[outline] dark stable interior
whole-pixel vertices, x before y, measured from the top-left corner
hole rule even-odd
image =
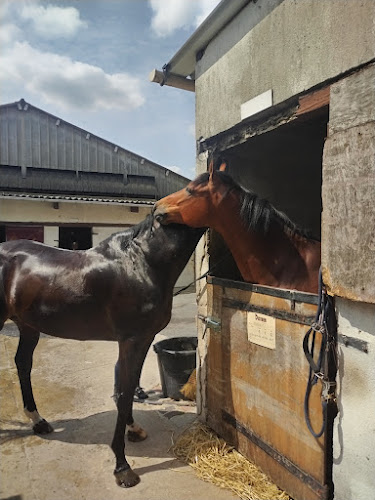
[[[322,202],[321,197],[322,171],[322,161],[324,142],[327,134],[328,116],[328,106],[305,119],[293,121],[268,132],[252,137],[244,143],[221,152],[227,161],[227,172],[241,185],[257,193],[260,197],[268,199],[277,209],[283,212],[294,222],[304,229],[308,230],[316,239],[320,239]],[[222,278],[241,281],[243,280],[230,253],[221,236],[214,231],[210,231],[209,245],[210,267],[210,274]]]

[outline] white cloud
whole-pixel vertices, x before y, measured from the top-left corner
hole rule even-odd
[[[73,7],[59,7],[48,4],[45,6],[34,3],[23,5],[20,11],[20,16],[24,19],[31,22],[35,31],[41,36],[45,38],[52,39],[61,37],[70,38],[76,34],[79,30],[87,27],[87,23],[81,20],[79,11]]]
[[[140,90],[140,80],[125,73],[111,74],[106,73],[99,67],[72,60],[68,57],[46,52],[42,52],[32,47],[26,42],[16,42],[13,46],[3,52],[0,65],[0,77],[4,85],[10,82],[15,86],[22,85],[30,92],[42,96],[45,102],[57,105],[61,108],[95,111],[101,109],[131,110],[140,106],[144,103],[144,98]]]
[[[0,4],[0,18],[2,22],[10,15],[10,9],[11,7],[10,0],[3,0]]]
[[[185,28],[197,27],[207,16],[219,2],[219,0],[187,0],[183,1],[169,0],[149,0],[153,13],[151,25],[154,32],[157,36],[162,37],[168,36],[172,34],[178,29]]]
[[[21,33],[21,31],[16,25],[9,23],[1,25],[0,36],[0,45],[2,49],[18,38]]]

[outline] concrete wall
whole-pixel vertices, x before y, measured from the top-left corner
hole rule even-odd
[[[375,32],[374,28],[375,4],[374,0],[283,0],[265,0],[249,3],[241,12],[207,47],[203,56],[196,66],[196,137],[208,138],[241,122],[240,105],[270,89],[273,93],[273,104],[278,104],[293,96],[375,58]]]
[[[59,227],[57,226],[44,226],[44,243],[51,246],[58,247],[59,245]]]
[[[338,359],[337,396],[339,413],[335,420],[334,434],[333,479],[335,490],[335,499],[342,500],[369,500],[374,498],[375,494],[375,380],[375,305],[356,302],[345,299],[337,298],[336,304],[338,318],[338,330],[339,336],[345,335],[345,343],[350,342],[346,347],[341,341],[338,346]],[[354,348],[349,344],[356,340],[360,341],[362,349]]]
[[[335,498],[342,500],[367,500],[374,497],[375,487],[375,389],[375,188],[375,65],[371,65],[331,86],[331,97],[329,135],[324,148],[323,169],[322,263],[325,281],[336,298],[339,342],[338,353],[338,399],[339,413],[335,421],[333,478],[335,487]]]
[[[18,200],[0,199],[0,221],[4,223],[10,222],[37,223],[86,224],[94,225],[95,224],[127,225],[136,224],[145,218],[147,214],[151,212],[151,206],[146,208],[140,207],[138,213],[130,212],[130,207],[124,205],[104,204],[65,202],[59,202],[59,209],[54,209],[54,202],[50,201]]]

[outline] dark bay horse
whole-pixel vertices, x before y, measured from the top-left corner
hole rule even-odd
[[[213,170],[212,163],[209,172],[202,174],[188,184],[187,187],[158,201],[154,208],[154,216],[163,223],[181,223],[194,227],[209,227],[215,229],[223,237],[233,256],[244,280],[248,282],[282,288],[295,289],[307,292],[317,293],[321,251],[320,242],[310,238],[285,215],[277,210],[267,201],[236,183],[225,171],[226,164],[222,163],[219,170]]]
[[[124,435],[127,425],[129,429],[128,439],[133,441],[145,439],[147,435],[143,429],[135,424],[132,416],[133,396],[145,357],[155,335],[169,323],[172,309],[173,287],[205,229],[193,229],[183,225],[163,226],[151,216],[138,225],[111,236],[95,247],[85,251],[64,250],[27,240],[10,241],[0,245],[0,331],[6,319],[11,318],[20,330],[19,346],[15,358],[26,414],[32,420],[35,433],[48,433],[53,430],[49,423],[40,417],[34,400],[30,378],[33,354],[41,332],[57,337],[80,340],[103,340],[118,341],[119,355],[115,372],[115,397],[118,413],[115,431],[111,446],[116,458],[115,479],[120,486],[127,487],[136,485],[140,478],[130,467],[125,457]]]

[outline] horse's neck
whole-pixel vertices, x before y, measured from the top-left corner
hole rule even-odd
[[[130,242],[126,250],[126,257],[144,262],[148,269],[148,272],[152,274],[160,286],[167,290],[173,287],[188,261],[193,252],[201,234],[189,234],[192,230],[186,227],[185,229],[180,226],[176,229],[180,234],[171,234],[172,229],[159,227],[152,230],[146,228],[146,230],[141,232]]]
[[[228,211],[217,219],[216,230],[222,235],[234,258],[244,280],[248,282],[283,288],[294,288],[305,291],[312,292],[316,291],[318,280],[318,273],[320,262],[320,245],[298,236],[289,235],[277,223],[273,223],[267,235],[247,229],[239,218],[227,215],[239,212]]]
[[[234,258],[244,280],[249,282],[263,284],[269,284],[273,279],[272,274],[269,270],[268,257],[269,251],[266,247],[265,242],[257,234],[252,231],[247,231],[243,224],[236,220],[221,217],[215,229],[222,235]]]

